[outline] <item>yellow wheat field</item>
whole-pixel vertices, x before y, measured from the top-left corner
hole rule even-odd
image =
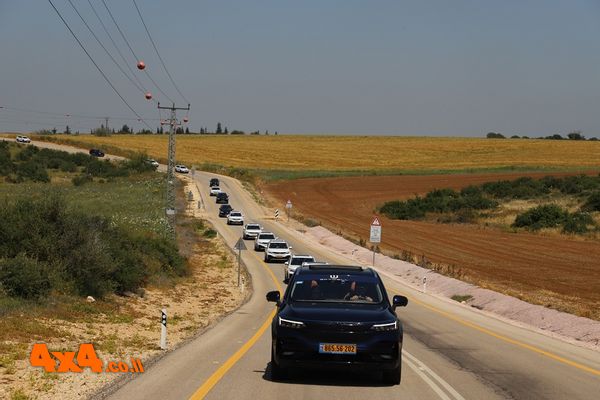
[[[203,163],[213,163],[231,167],[278,170],[321,170],[338,171],[351,170],[418,171],[485,169],[513,167],[522,168],[583,168],[594,169],[600,167],[600,141],[557,141],[553,140],[454,138],[350,136],[307,136],[289,135],[267,136],[221,136],[177,135],[177,162],[199,165]],[[81,136],[63,136],[51,138],[86,148],[97,147],[110,151],[116,148],[124,150],[145,151],[149,156],[164,161],[167,153],[167,135],[116,135],[109,137]]]

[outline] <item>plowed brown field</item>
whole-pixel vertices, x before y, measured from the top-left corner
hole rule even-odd
[[[598,241],[523,233],[513,233],[481,226],[392,220],[382,217],[382,248],[397,253],[407,250],[418,256],[424,255],[434,263],[455,266],[454,273],[471,282],[516,296],[535,303],[547,305],[584,316],[600,319],[600,245]],[[309,179],[276,182],[265,185],[266,192],[281,203],[291,199],[295,211],[317,220],[330,229],[368,240],[370,223],[376,206],[386,201],[410,197],[437,188],[460,188],[468,185],[504,179],[513,179],[525,174],[496,174],[360,177]],[[527,176],[542,177],[548,173],[527,174]]]

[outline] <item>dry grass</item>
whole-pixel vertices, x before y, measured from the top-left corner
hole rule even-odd
[[[496,140],[473,138],[396,137],[356,136],[310,136],[290,135],[268,136],[182,136],[177,136],[177,157],[180,162],[199,165],[205,163],[211,163],[232,167],[255,169],[307,171],[453,171],[474,169],[525,168],[590,168],[600,166],[600,142],[535,140],[516,139]],[[107,137],[58,135],[47,139],[86,148],[99,147],[112,152],[116,148],[126,151],[143,151],[153,158],[164,160],[167,152],[167,136],[118,135]]]

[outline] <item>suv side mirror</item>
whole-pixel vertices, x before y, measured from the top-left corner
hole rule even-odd
[[[289,261],[287,261],[283,264],[287,266],[288,264],[289,266]]]
[[[275,302],[279,307],[280,301],[280,292],[278,291],[271,291],[267,293],[266,298],[268,302]]]
[[[403,307],[407,305],[408,303],[408,299],[404,296],[399,295],[395,295],[394,297],[393,295],[393,305],[394,311],[396,307]]]

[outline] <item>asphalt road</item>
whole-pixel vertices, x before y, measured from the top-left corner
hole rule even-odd
[[[390,295],[401,294],[409,296],[409,307],[399,309],[405,332],[402,384],[398,386],[382,385],[376,374],[356,374],[297,371],[286,382],[273,382],[270,378],[270,321],[275,305],[265,302],[266,291],[283,289],[283,264],[267,264],[262,261],[263,255],[252,250],[252,241],[246,241],[248,249],[241,254],[252,276],[254,293],[249,302],[196,340],[169,354],[149,370],[114,393],[112,399],[258,399],[333,399],[397,398],[408,399],[595,399],[600,391],[600,354],[523,328],[517,327],[457,304],[418,292],[388,277],[383,278]],[[289,241],[297,253],[313,254],[318,259],[336,263],[348,263],[343,256],[333,254],[324,246],[302,242],[300,235],[287,227],[285,222],[274,222],[235,179],[220,176],[222,189],[229,193],[232,206],[244,212],[247,221],[255,221]],[[208,181],[214,174],[196,172],[194,177],[202,194],[205,207],[205,217],[211,221],[229,245],[233,246],[240,237],[242,228],[229,226],[217,214],[218,207],[208,193]]]
[[[399,386],[384,386],[375,374],[352,374],[305,371],[293,373],[286,382],[273,382],[270,378],[270,322],[274,309],[273,303],[266,303],[265,292],[284,289],[282,264],[264,264],[262,254],[252,251],[252,241],[246,241],[248,249],[241,254],[252,277],[254,292],[249,302],[199,337],[167,355],[146,371],[111,395],[111,399],[302,399],[445,399],[595,399],[600,397],[600,353],[586,349],[510,324],[450,301],[421,293],[400,283],[391,277],[383,277],[389,295],[402,294],[409,297],[409,306],[398,310],[405,328],[402,382]],[[322,245],[304,242],[298,233],[288,228],[285,222],[274,222],[243,188],[239,182],[231,178],[219,176],[234,208],[243,210],[247,221],[255,221],[289,241],[296,252],[314,254],[317,259],[337,263],[347,263],[343,256],[334,254]],[[229,226],[217,216],[217,206],[208,194],[208,181],[214,174],[196,172],[194,177],[202,194],[205,206],[205,217],[211,221],[228,244],[232,247],[240,237],[242,228]]]

